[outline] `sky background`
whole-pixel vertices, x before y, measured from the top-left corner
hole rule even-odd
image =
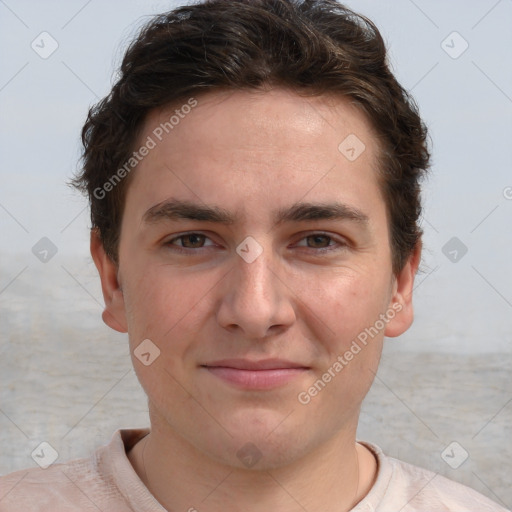
[[[375,21],[388,44],[392,66],[403,86],[413,93],[432,137],[433,165],[431,175],[424,188],[424,273],[419,275],[416,293],[416,322],[409,332],[394,341],[399,350],[482,353],[512,351],[512,199],[512,154],[512,0],[446,1],[398,0],[391,2],[357,0],[345,3]],[[41,305],[44,300],[43,278],[52,274],[52,286],[65,288],[70,282],[70,273],[83,289],[85,280],[75,262],[89,262],[88,236],[89,218],[85,200],[65,184],[80,163],[79,133],[89,107],[108,93],[126,44],[149,15],[172,8],[177,2],[151,1],[26,1],[0,0],[0,259],[0,306],[18,293],[17,279],[40,283]],[[59,44],[54,53],[44,60],[30,45],[44,30]],[[31,250],[42,237],[49,238],[58,252],[46,264],[39,261]],[[98,303],[102,300],[98,282],[86,290]],[[456,249],[458,261],[450,261]]]

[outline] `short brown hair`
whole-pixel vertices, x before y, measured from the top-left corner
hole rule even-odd
[[[376,26],[367,18],[357,14],[334,0],[206,0],[200,3],[180,7],[151,19],[128,48],[121,65],[119,77],[108,96],[91,108],[82,131],[83,153],[83,168],[70,183],[87,194],[90,200],[92,227],[98,228],[106,253],[117,264],[121,221],[129,175],[100,197],[97,192],[133,155],[134,145],[149,111],[157,107],[173,104],[188,97],[221,89],[244,90],[257,89],[267,85],[290,88],[300,95],[337,94],[348,99],[363,111],[378,136],[380,181],[388,212],[394,273],[400,271],[422,235],[418,222],[421,211],[419,182],[428,168],[430,156],[426,143],[427,131],[413,99],[397,81],[388,66],[385,44]]]

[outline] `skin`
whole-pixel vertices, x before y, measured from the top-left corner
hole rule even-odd
[[[398,275],[393,275],[387,213],[377,179],[377,141],[367,119],[345,98],[324,96],[304,98],[280,88],[260,91],[215,92],[196,97],[199,104],[138,164],[128,188],[121,229],[118,267],[106,256],[97,232],[92,230],[91,251],[101,278],[105,302],[104,321],[116,331],[128,332],[134,368],[149,400],[151,432],[128,453],[132,466],[159,502],[169,510],[247,511],[347,511],[367,494],[376,476],[376,462],[370,451],[355,440],[361,402],[371,386],[380,358],[384,336],[399,336],[413,323],[412,288],[420,257],[419,245]],[[279,358],[298,363],[307,368],[282,385],[266,390],[242,389],[225,382],[200,365],[226,358],[256,360]],[[394,305],[402,310],[305,406],[296,397],[311,386],[348,349],[354,339]],[[236,221],[229,225],[199,220],[161,218],[151,223],[144,222],[145,211],[171,198],[222,208],[232,213]],[[366,223],[346,218],[292,221],[273,224],[273,211],[300,202],[328,204],[337,201],[367,216]],[[355,134],[367,147],[355,161],[349,161],[337,148],[349,134]],[[174,112],[175,106],[151,111],[140,137],[140,143]],[[149,339],[160,349],[160,356],[146,367],[133,354],[143,339]],[[262,253],[249,264],[235,250],[248,235],[262,247]],[[236,453],[250,441],[262,456],[254,466],[248,468]],[[176,238],[191,232],[200,236]]]

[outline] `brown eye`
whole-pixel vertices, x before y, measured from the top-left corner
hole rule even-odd
[[[329,236],[320,234],[314,234],[316,235],[312,235],[305,237],[308,241],[308,247],[317,248],[322,248],[329,247],[329,244],[332,239]],[[312,244],[309,243],[309,241],[312,241]]]
[[[205,244],[206,240],[210,240],[206,235],[199,233],[188,233],[176,237],[172,239],[165,243],[166,246],[172,246],[173,249],[179,250],[180,248],[187,249],[196,249],[205,248],[213,244]]]
[[[191,234],[183,235],[176,239],[181,239],[182,243],[182,247],[189,248],[198,248],[203,246],[206,238],[205,235],[194,233]]]
[[[302,249],[305,250],[311,254],[322,254],[333,253],[333,252],[346,250],[349,244],[342,238],[335,237],[325,233],[319,232],[303,236],[296,245]],[[308,251],[308,249],[314,249],[314,251]]]

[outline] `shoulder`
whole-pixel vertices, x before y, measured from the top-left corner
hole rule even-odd
[[[132,510],[128,504],[124,494],[120,489],[118,480],[127,474],[136,480],[135,474],[130,475],[131,470],[125,454],[125,441],[134,440],[144,434],[142,430],[121,431],[117,430],[114,434],[110,443],[97,449],[90,457],[52,465],[46,469],[34,468],[19,471],[0,477],[0,512],[28,511],[33,512],[77,512],[105,510],[112,512],[126,512]]]
[[[363,443],[373,452],[377,459],[379,468],[377,478],[370,492],[360,505],[364,505],[369,497],[366,507],[357,507],[356,510],[374,510],[378,512],[382,511],[399,510],[406,512],[507,512],[505,508],[467,486],[451,480],[439,474],[385,455],[379,447],[371,443]]]
[[[32,511],[47,511],[56,509],[68,511],[81,511],[98,510],[80,489],[87,480],[98,480],[95,476],[94,466],[91,459],[77,459],[64,464],[55,464],[46,469],[32,468],[11,473],[0,478],[0,512],[6,512],[23,510]],[[85,484],[85,492],[90,493],[90,485]]]

